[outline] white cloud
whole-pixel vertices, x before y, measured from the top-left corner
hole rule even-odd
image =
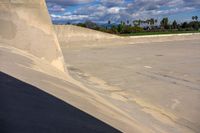
[[[95,0],[45,0],[49,3],[53,3],[61,6],[67,6],[75,4],[86,3],[94,1]]]
[[[137,19],[145,19],[153,17],[157,18],[179,13],[188,12],[198,10],[200,9],[200,0],[134,0],[130,1],[122,0],[46,0],[53,4],[58,6],[52,6],[52,9],[51,9],[53,13],[57,11],[66,12],[59,15],[61,16],[51,16],[55,19],[77,20],[82,21],[89,19],[96,22],[106,22],[109,20],[117,22],[119,22],[122,20],[127,21],[125,20],[129,20],[131,21]],[[67,6],[75,4],[79,4],[92,2],[96,1],[96,4],[86,4],[81,6],[73,11],[69,11],[66,6],[64,11],[63,9],[63,5],[67,5]]]
[[[120,13],[120,9],[121,10],[127,9],[123,7],[111,7],[113,8],[109,8],[107,9],[108,13],[112,14],[116,14]]]
[[[77,20],[89,18],[88,17],[87,15],[68,15],[70,14],[65,15],[61,15],[51,14],[52,19],[55,20],[64,20],[62,19],[66,20],[71,21],[69,20],[73,21]]]

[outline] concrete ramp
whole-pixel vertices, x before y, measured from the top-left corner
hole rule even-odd
[[[43,60],[47,61],[52,65],[58,69],[62,71],[65,71],[65,66],[62,53],[58,43],[57,38],[53,31],[52,25],[48,13],[45,2],[45,0],[1,0],[0,3],[0,42],[2,46],[11,47],[13,47],[22,50],[35,56]]]
[[[176,34],[156,35],[136,36],[126,36],[128,37],[110,34],[81,27],[72,25],[54,25],[54,28],[61,46],[61,47],[66,48],[73,48],[92,47],[102,47],[114,45],[120,45],[135,44],[142,43],[161,42],[178,41],[189,40],[199,40],[200,38],[200,33],[194,33]]]
[[[107,33],[102,32],[90,29],[81,27],[80,26],[68,25],[54,25],[54,28],[61,46],[72,47],[80,47],[88,45],[89,46],[101,43],[100,46],[102,43],[102,41],[109,40],[119,38],[121,37]]]
[[[107,33],[102,32],[90,29],[78,26],[70,25],[54,25],[54,28],[56,32],[59,39],[59,40],[63,41],[67,41],[71,42],[76,41],[86,41],[105,39],[115,38],[118,36]]]

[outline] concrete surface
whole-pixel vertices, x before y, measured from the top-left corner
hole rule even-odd
[[[98,31],[86,28],[84,28],[79,26],[69,25],[53,25],[54,28],[58,38],[59,38],[59,41],[68,42],[66,41],[70,42],[91,41],[95,41],[105,39],[117,38],[119,37],[111,34],[105,33]]]
[[[189,41],[179,41],[156,43],[150,43],[127,45],[101,47],[81,48],[74,49],[63,48],[65,59],[69,65],[68,67],[71,75],[78,80],[84,83],[87,87],[97,91],[101,95],[103,95],[113,102],[113,104],[122,109],[139,123],[143,126],[148,127],[152,132],[159,133],[198,133],[200,130],[200,112],[199,114],[200,106],[200,55],[200,40],[193,40]]]
[[[21,50],[10,47],[5,47],[0,45],[0,71],[13,77],[19,80],[29,84],[42,90],[49,94],[50,94],[79,109],[108,124],[117,129],[124,132],[139,132],[144,133],[149,130],[144,127],[139,126],[137,122],[122,109],[114,105],[111,100],[107,99],[102,95],[101,95],[95,90],[86,87],[81,83],[72,79],[70,79],[68,75],[57,69],[48,62],[34,56]]]
[[[8,75],[4,73],[0,72],[0,82],[1,86],[0,93],[0,108],[1,106],[0,113],[0,132],[3,133],[63,133],[79,133],[84,131],[86,133],[120,133],[120,132],[108,125],[102,122],[82,111],[53,96],[46,93],[35,87],[23,82]]]
[[[49,62],[54,66],[59,69],[63,71],[65,71],[65,67],[63,58],[61,50],[56,36],[53,30],[52,24],[46,7],[45,0],[1,0],[0,3],[0,41],[1,45],[3,45],[7,47],[14,47],[18,49],[20,49]]]
[[[69,25],[54,25],[54,28],[61,46],[67,48],[74,48],[89,47],[93,47],[112,46],[120,45],[135,44],[142,43],[159,42],[163,42],[187,40],[199,40],[200,36],[200,33],[192,33],[178,34],[158,35],[138,36],[130,36],[124,37],[106,33],[101,32],[77,26]]]
[[[137,122],[121,109],[113,105],[112,101],[106,99],[95,91],[88,88],[79,82],[70,77],[64,69],[65,65],[56,37],[51,25],[44,0],[33,0],[35,1],[27,0],[6,0],[0,2],[0,29],[1,27],[0,36],[0,71],[34,87],[54,96],[59,99],[83,111],[121,131],[126,132],[140,132],[145,133],[148,129],[142,126],[142,128]],[[7,121],[7,119],[3,119],[1,122]],[[1,87],[5,87],[1,83]]]
[[[111,35],[76,27],[69,30],[63,29],[59,38],[62,45],[62,51],[59,45],[58,41],[51,24],[44,0],[0,0],[0,71],[14,78],[19,81],[32,86],[53,96],[85,112],[111,126],[123,132],[130,133],[199,133],[199,100],[199,34],[192,35],[146,38],[121,38]],[[64,63],[62,52],[64,51],[66,62],[73,78],[68,73]],[[169,43],[145,43],[148,42],[156,42],[157,40],[161,41],[172,41]],[[0,83],[1,87],[7,87],[4,83]],[[142,43],[145,44],[130,45],[129,44]],[[63,34],[72,40],[67,40]],[[176,42],[176,40],[185,40],[181,42]],[[22,85],[18,87],[24,89]],[[6,121],[6,118],[0,122]],[[79,37],[77,42],[77,35]]]

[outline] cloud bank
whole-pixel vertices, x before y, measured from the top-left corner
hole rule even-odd
[[[58,21],[79,22],[87,20],[91,20],[100,23],[104,23],[110,20],[113,22],[118,22],[122,21],[139,19],[158,18],[156,19],[163,17],[176,14],[187,13],[196,11],[196,12],[200,11],[200,0],[46,0],[49,10],[50,13],[53,21]]]

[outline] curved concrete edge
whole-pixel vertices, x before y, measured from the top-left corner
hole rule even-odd
[[[166,34],[154,35],[150,35],[136,36],[129,36],[126,38],[148,38],[161,37],[169,37],[182,36],[187,36],[196,35],[200,35],[200,33],[182,33],[180,34]]]
[[[0,46],[0,52],[1,54],[0,59],[3,63],[0,63],[0,71],[4,73],[12,76],[24,82],[34,86],[74,106],[108,124],[121,131],[128,132],[139,132],[144,133],[149,130],[144,127],[140,128],[141,126],[135,119],[130,116],[120,108],[119,108],[112,104],[112,102],[108,100],[103,96],[99,94],[96,90],[90,89],[86,87],[81,83],[73,79],[69,79],[66,74],[52,66],[46,61],[40,61],[43,60],[24,51],[11,47]],[[114,115],[115,117],[111,117]]]
[[[117,38],[118,36],[111,34],[98,31],[82,27],[73,25],[55,25],[53,26],[59,40],[60,41],[70,41],[68,42],[77,41],[86,41],[97,40],[106,39]]]
[[[21,81],[7,74],[0,72],[0,82],[1,86],[0,93],[0,99],[1,111],[0,109],[1,125],[0,132],[3,133],[7,132],[8,133],[14,132],[17,133],[26,133],[45,132],[52,133],[59,132],[65,133],[69,132],[75,133],[79,133],[83,131],[89,133],[101,132],[102,133],[122,133],[105,123],[67,103],[43,91],[36,87]],[[2,123],[2,119],[3,120],[7,121]],[[13,115],[7,115],[11,113]],[[32,122],[36,120],[38,122]]]

